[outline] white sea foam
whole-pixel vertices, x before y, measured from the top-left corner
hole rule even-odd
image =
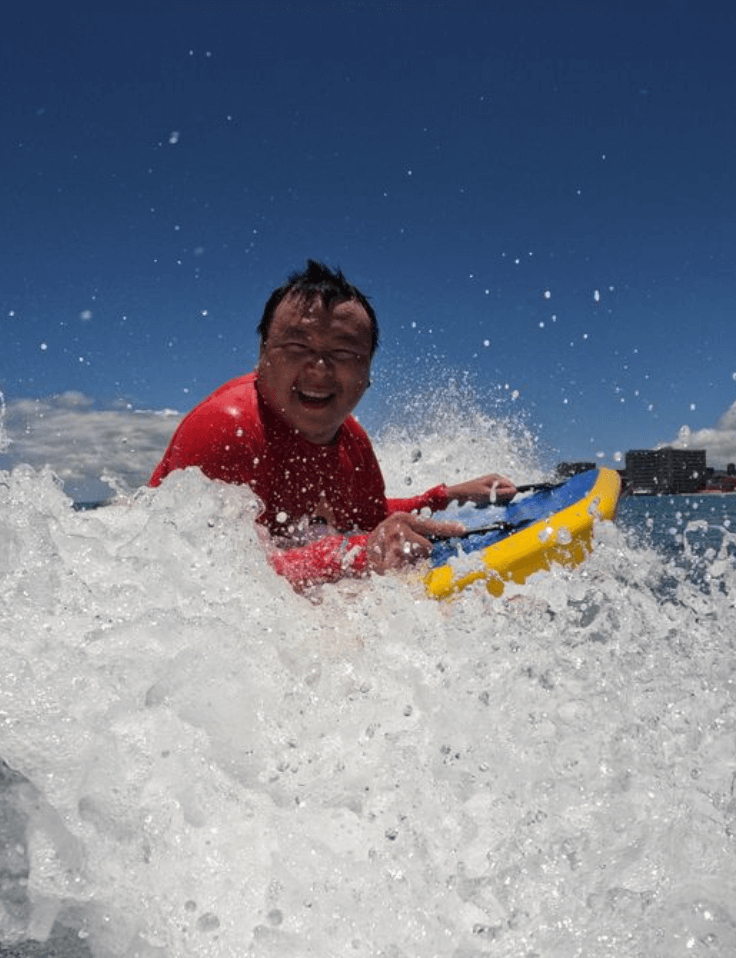
[[[257,504],[249,491],[208,482],[195,471],[174,474],[161,486],[92,512],[76,513],[50,473],[21,468],[0,478],[0,754],[3,758],[0,939],[6,946],[34,939],[73,942],[70,953],[100,956],[453,956],[658,957],[736,954],[736,756],[736,577],[725,546],[713,546],[712,589],[614,526],[601,528],[595,554],[582,570],[540,575],[499,602],[476,585],[453,604],[430,601],[412,577],[390,576],[326,587],[310,598],[299,596],[267,566],[252,520]],[[466,418],[424,434],[395,432],[378,446],[391,494],[405,494],[445,478],[497,469],[525,482],[543,473],[509,430]]]

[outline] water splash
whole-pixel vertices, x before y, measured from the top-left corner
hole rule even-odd
[[[195,471],[173,474],[159,490],[144,490],[94,512],[75,512],[52,473],[22,469],[0,476],[0,731],[2,828],[0,942],[17,950],[34,941],[64,942],[70,955],[167,956],[439,955],[646,956],[656,958],[733,953],[736,947],[735,885],[736,573],[723,562],[716,588],[704,592],[682,564],[673,583],[672,559],[613,525],[600,529],[597,550],[583,569],[536,577],[499,603],[478,587],[453,604],[430,601],[411,577],[389,576],[325,587],[311,602],[297,595],[267,566],[252,521],[257,505],[249,491],[206,481]],[[427,436],[394,434],[377,447],[393,493],[409,475],[416,488],[443,477],[455,463],[472,474],[487,465],[534,479],[541,470],[501,425],[463,417]]]
[[[0,390],[0,453],[6,452],[12,442],[5,428],[6,408],[6,402],[2,390]]]

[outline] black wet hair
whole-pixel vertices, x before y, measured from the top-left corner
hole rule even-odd
[[[309,259],[305,271],[292,273],[285,284],[273,291],[265,305],[262,317],[257,329],[262,344],[266,342],[275,310],[284,299],[291,296],[305,299],[308,303],[319,297],[327,310],[334,303],[349,301],[356,301],[364,308],[370,320],[372,337],[371,348],[371,358],[379,345],[379,329],[375,312],[368,299],[361,291],[346,280],[341,270],[333,271],[322,263]]]

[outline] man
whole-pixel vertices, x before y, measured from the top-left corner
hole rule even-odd
[[[260,354],[256,372],[225,383],[184,418],[149,483],[155,487],[173,470],[197,465],[209,478],[248,485],[265,504],[258,521],[268,529],[277,545],[270,557],[273,566],[297,588],[372,571],[380,574],[427,556],[432,548],[430,537],[448,537],[463,532],[461,524],[418,516],[419,509],[442,510],[453,500],[483,504],[511,499],[517,490],[509,480],[494,474],[449,487],[441,485],[411,499],[387,499],[380,469],[367,435],[351,415],[369,384],[370,364],[380,338],[375,313],[367,298],[341,275],[310,259],[304,272],[294,274],[269,297],[259,326]]]

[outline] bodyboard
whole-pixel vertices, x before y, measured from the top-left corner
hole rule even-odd
[[[435,518],[457,519],[463,522],[471,534],[439,542],[434,548],[424,582],[428,594],[439,599],[452,597],[477,580],[483,580],[489,592],[496,596],[501,595],[507,582],[523,583],[533,573],[550,569],[553,564],[571,567],[577,566],[587,558],[593,546],[594,525],[597,520],[614,518],[621,487],[620,477],[614,469],[600,468],[577,474],[561,484],[546,487],[503,506],[491,506],[481,509],[470,506],[446,510],[435,514]],[[472,534],[472,529],[487,530]]]

